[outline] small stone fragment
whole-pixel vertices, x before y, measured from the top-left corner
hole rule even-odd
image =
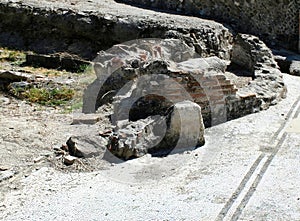
[[[99,156],[100,154],[104,154],[106,150],[106,143],[103,143],[103,139],[102,138],[98,136],[98,137],[92,135],[90,136],[73,136],[68,139],[67,144],[69,152],[71,156],[88,158],[96,156]]]
[[[44,158],[44,156],[39,156],[41,157],[38,157],[33,160],[35,164],[36,163],[41,162]]]
[[[99,122],[100,118],[99,115],[95,114],[82,114],[74,116],[73,120],[72,125],[85,124],[89,125],[90,124],[94,124],[98,122]]]
[[[103,132],[99,132],[99,135],[102,137],[108,137],[112,135],[113,131],[111,130],[110,130]]]
[[[64,156],[63,159],[63,163],[68,166],[73,165],[75,161],[77,158],[73,156],[67,155],[69,156]]]

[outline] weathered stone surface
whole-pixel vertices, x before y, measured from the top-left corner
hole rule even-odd
[[[68,166],[73,165],[75,162],[77,158],[77,157],[72,156],[68,155],[69,156],[64,156],[63,159],[63,163]]]
[[[133,122],[126,121],[117,122],[118,128],[116,132],[112,135],[110,137],[108,145],[108,149],[116,156],[127,160],[128,159],[139,157],[149,153],[153,156],[163,156],[168,154],[182,151],[204,145],[205,142],[204,137],[204,126],[202,118],[200,106],[195,103],[188,101],[183,101],[174,105],[165,116],[153,116]]]
[[[80,72],[84,70],[82,69],[90,64],[90,62],[81,59],[67,54],[62,53],[58,53],[58,54],[47,55],[37,54],[26,54],[26,65],[29,65],[35,67],[41,67],[53,69],[57,69],[69,71],[74,72]]]
[[[199,58],[174,65],[171,65],[164,61],[160,60],[153,61],[146,64],[142,67],[138,69],[134,69],[132,73],[139,76],[128,88],[114,89],[120,92],[113,98],[114,104],[115,115],[120,121],[129,117],[130,120],[136,120],[157,114],[161,115],[173,104],[186,100],[193,101],[200,105],[203,109],[202,113],[206,126],[211,125],[212,118],[220,118],[213,120],[214,124],[226,121],[226,113],[224,113],[226,96],[235,96],[237,90],[233,84],[225,77],[224,72],[220,71],[219,66],[222,61],[216,57],[209,58]],[[212,65],[211,61],[215,61],[217,66]],[[211,62],[210,66],[207,61]],[[194,68],[190,67],[194,65]]]
[[[176,146],[176,151],[183,150],[190,147],[196,147],[203,146],[205,142],[204,135],[204,126],[201,111],[201,107],[197,104],[193,102],[189,101],[183,101],[175,104],[170,111],[169,116],[167,116],[167,127],[166,136],[162,142],[166,142],[166,146],[169,146],[170,141],[174,141],[178,139]]]
[[[278,67],[276,62],[275,61],[271,51],[258,37],[250,35],[244,34],[238,34],[235,39],[233,47],[232,56],[232,62],[254,73],[255,70],[260,68],[263,65],[267,65],[271,67],[276,68]]]
[[[188,71],[196,71],[205,73],[209,73],[211,71],[215,71],[220,73],[224,73],[226,71],[227,67],[227,65],[231,62],[224,60],[223,60],[215,56],[211,57],[203,58],[189,58],[186,60],[179,63],[177,67],[180,69]]]
[[[252,96],[248,97],[248,100],[253,100],[248,104],[257,104],[252,106],[254,111],[258,108],[263,109],[267,109],[270,105],[274,105],[279,101],[286,96],[287,89],[283,81],[282,74],[278,66],[270,49],[260,40],[255,36],[243,34],[239,34],[236,38],[233,49],[233,53],[232,62],[236,64],[240,65],[241,68],[246,68],[251,72],[253,80],[249,82],[249,84],[239,90],[240,94],[256,94],[256,99]]]
[[[19,72],[14,71],[0,70],[0,81],[11,82],[17,82],[30,80],[32,77],[32,75],[27,74]]]
[[[289,70],[291,75],[300,76],[300,61],[292,61],[290,67],[290,69]]]
[[[160,142],[166,130],[165,118],[161,116],[150,116],[150,117],[133,122],[126,120],[118,122],[118,128],[116,132],[109,137],[109,141],[107,147],[114,155],[118,157],[126,160],[134,158],[141,157],[149,152],[148,151]]]
[[[221,0],[190,0],[186,1],[180,0],[150,0],[117,0],[119,1],[134,4],[140,6],[153,8],[161,10],[174,11],[180,13],[202,17],[207,17],[215,20],[222,21],[232,26],[237,31],[244,33],[254,34],[262,38],[271,45],[277,44],[292,50],[297,50],[298,42],[299,19],[298,15],[299,1],[278,1],[274,2],[273,0],[255,1],[241,0],[237,1]]]
[[[83,113],[79,114],[73,114],[73,120],[72,125],[85,124],[94,124],[100,121],[100,117],[99,114],[86,114]]]
[[[139,38],[178,38],[183,40],[196,48],[198,53],[202,55],[216,55],[222,58],[229,58],[232,38],[230,31],[221,24],[203,19],[180,16],[143,10],[126,5],[117,3],[113,0],[101,1],[77,1],[75,5],[65,1],[51,1],[47,0],[35,1],[10,2],[3,0],[0,3],[0,39],[1,45],[15,47],[32,50],[42,54],[51,54],[62,51],[78,55],[84,58],[93,59],[99,50],[106,50],[115,44]]]
[[[73,136],[69,138],[67,142],[68,150],[71,156],[89,158],[94,156],[98,156],[104,154],[106,147],[105,149],[105,144],[101,138],[102,137],[95,137],[91,136]]]
[[[269,48],[255,36],[240,34],[236,39],[233,51],[232,63],[242,70],[250,73],[252,80],[238,89],[227,76],[226,69],[229,62],[216,57],[199,58],[193,49],[178,40],[170,39],[155,41],[140,40],[120,45],[116,45],[106,52],[102,52],[94,65],[98,77],[96,81],[90,85],[85,94],[83,112],[93,112],[101,105],[108,102],[114,102],[114,106],[116,121],[125,119],[134,120],[142,119],[152,115],[162,115],[173,104],[185,100],[193,101],[201,106],[205,126],[214,125],[264,109],[276,103],[285,96],[286,91],[280,71]],[[177,45],[181,45],[181,51],[186,52],[184,58],[170,52]],[[142,52],[146,56],[141,56]]]
[[[121,109],[115,108],[119,120],[127,119],[129,114],[129,120],[136,120],[157,114],[161,115],[169,107],[178,102],[185,100],[190,100],[199,104],[203,109],[202,113],[205,119],[205,124],[209,126],[211,117],[211,110],[214,110],[213,116],[219,116],[223,109],[214,107],[221,106],[226,96],[235,95],[237,90],[233,84],[224,75],[228,62],[215,56],[206,58],[199,58],[194,48],[190,47],[180,40],[176,39],[154,40],[140,39],[135,41],[125,43],[120,45],[116,45],[106,52],[101,52],[95,61],[94,68],[97,75],[97,80],[86,89],[84,96],[83,112],[88,113],[93,112],[100,106],[105,103],[114,101],[114,104],[121,106]],[[218,123],[227,121],[224,118]]]
[[[298,75],[300,74],[299,71],[300,54],[291,51],[280,49],[282,50],[272,50],[273,53],[276,61],[278,64],[282,72],[294,75]]]

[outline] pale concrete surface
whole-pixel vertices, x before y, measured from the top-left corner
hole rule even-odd
[[[300,136],[297,123],[300,111],[300,78],[286,75],[284,77],[288,90],[287,98],[278,104],[265,111],[228,122],[206,130],[206,143],[204,147],[182,154],[177,154],[162,158],[152,158],[148,156],[112,166],[106,170],[91,173],[69,174],[62,173],[50,168],[43,168],[22,179],[23,188],[12,191],[6,195],[5,199],[0,206],[5,207],[2,213],[2,220],[155,220],[300,220]]]

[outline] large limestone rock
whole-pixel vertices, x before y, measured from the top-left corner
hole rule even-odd
[[[145,119],[139,120],[135,122],[118,122],[119,129],[109,138],[108,149],[115,155],[123,159],[129,159],[143,156],[148,153],[154,156],[163,156],[171,153],[180,152],[189,149],[195,148],[204,145],[205,142],[204,137],[204,126],[201,113],[201,107],[195,103],[188,101],[183,101],[174,105],[165,116],[151,116]]]

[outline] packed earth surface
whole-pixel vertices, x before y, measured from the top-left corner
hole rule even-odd
[[[225,26],[214,21],[139,8],[110,0],[100,1],[48,1],[10,1],[0,0],[1,10],[5,8],[8,12],[0,11],[0,17],[8,15],[7,21],[14,21],[15,9],[21,16],[23,21],[10,28],[9,22],[2,22],[0,29],[0,220],[211,220],[300,220],[300,75],[299,54],[283,50],[271,50],[257,37],[245,34],[238,34]],[[124,103],[141,92],[140,87],[157,88],[158,79],[139,82],[139,77],[146,73],[153,73],[158,70],[164,73],[166,79],[179,73],[183,76],[177,79],[186,90],[191,83],[197,91],[186,101],[170,104],[159,97],[155,97],[156,106],[146,99],[136,102],[130,119],[122,118],[113,123],[117,104]],[[220,84],[213,92],[222,94],[222,100],[203,99],[203,89],[189,76],[196,73],[203,77],[217,79]],[[129,48],[120,43],[143,38],[163,39],[150,57],[140,54],[136,47]],[[118,63],[118,67],[106,83],[103,90],[98,89],[91,107],[86,92],[100,85],[103,68],[113,68],[111,61]],[[148,149],[149,143],[157,141],[158,137],[153,128],[160,127],[163,120],[167,120],[166,132],[169,137],[161,148]],[[174,145],[174,136],[184,135],[183,150],[159,154],[167,146]],[[167,44],[174,44],[187,52],[179,59],[171,53],[163,55],[162,51],[168,52]],[[120,89],[125,80],[134,82],[118,94],[114,90]],[[185,131],[180,130],[178,120],[188,119]],[[112,59],[118,52],[126,54],[121,61]],[[30,24],[36,29],[27,33],[23,27]],[[37,17],[30,22],[26,17],[32,14]],[[47,36],[43,35],[50,27],[54,28]],[[221,115],[222,119],[214,122],[213,117]],[[192,148],[188,145],[196,137]],[[104,29],[92,31],[95,26]],[[60,25],[52,27],[54,20]],[[168,92],[156,90],[166,96]],[[195,66],[195,62],[203,65]],[[139,44],[144,51],[144,45]]]

